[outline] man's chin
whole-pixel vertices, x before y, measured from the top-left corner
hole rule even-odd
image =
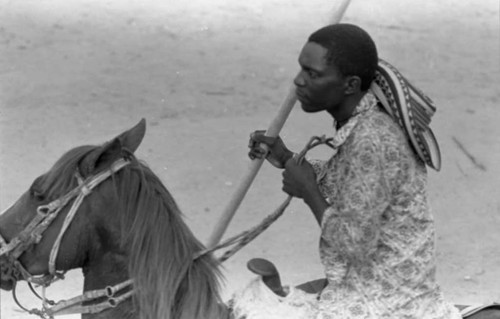
[[[314,113],[319,111],[322,110],[312,105],[301,102],[301,107],[304,112],[309,113]]]

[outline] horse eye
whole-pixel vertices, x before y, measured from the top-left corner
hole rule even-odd
[[[40,177],[36,178],[29,189],[29,191],[30,197],[37,201],[43,201],[47,198],[46,197],[44,193],[41,189],[40,185],[42,177],[41,175]]]
[[[33,189],[30,189],[30,193],[31,197],[35,199],[37,201],[44,201],[45,199],[45,195],[41,192],[35,189],[35,188],[31,188]]]

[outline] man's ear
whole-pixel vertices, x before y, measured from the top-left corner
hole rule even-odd
[[[357,93],[361,91],[361,79],[359,76],[353,75],[351,76],[347,76],[345,82],[346,86],[345,87],[345,94],[349,95]]]

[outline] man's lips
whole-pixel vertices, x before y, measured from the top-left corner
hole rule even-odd
[[[299,101],[303,103],[306,102],[310,101],[309,100],[308,98],[303,92],[296,90],[296,94]]]

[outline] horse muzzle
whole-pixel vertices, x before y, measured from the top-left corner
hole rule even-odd
[[[0,289],[6,290],[9,291],[13,289],[15,282],[19,280],[18,278],[19,272],[15,269],[14,268],[12,264],[8,262],[6,257],[2,256],[1,258],[0,256]]]

